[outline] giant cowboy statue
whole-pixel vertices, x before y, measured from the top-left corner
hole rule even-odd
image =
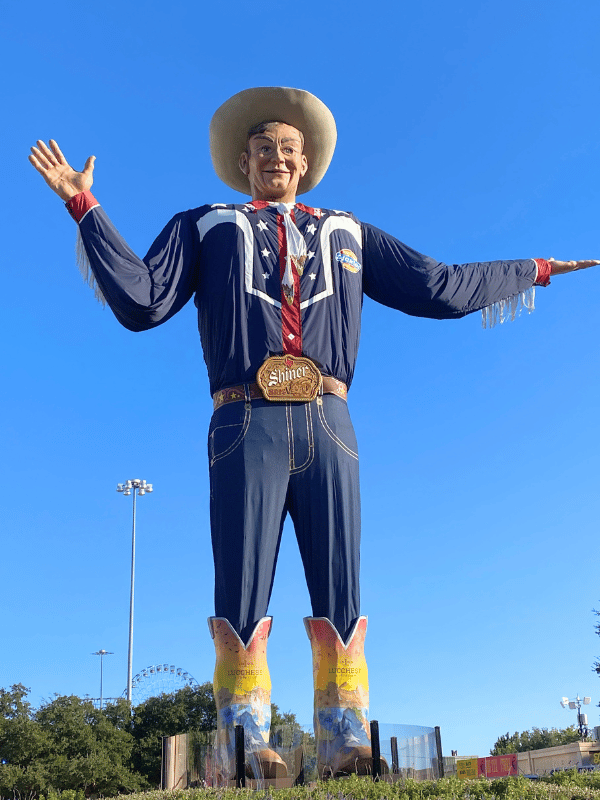
[[[306,90],[262,86],[237,93],[216,110],[210,125],[211,160],[218,175],[228,186],[252,198],[239,204],[214,203],[179,213],[168,223],[142,260],[131,251],[91,192],[94,157],[89,158],[82,173],[72,170],[55,142],[34,146],[29,160],[66,205],[79,227],[85,257],[98,291],[126,329],[139,332],[166,322],[193,297],[215,407],[208,435],[212,543],[215,567],[215,616],[208,621],[216,652],[214,683],[223,776],[232,776],[233,725],[242,724],[255,776],[276,777],[286,774],[285,762],[269,747],[270,681],[265,652],[272,620],[267,613],[285,514],[292,515],[314,615],[304,621],[313,652],[315,702],[314,719],[319,771],[330,776],[365,771],[371,755],[368,721],[368,680],[363,648],[367,622],[360,609],[359,582],[360,519],[357,446],[346,403],[357,357],[363,293],[383,304],[412,315],[440,319],[460,318],[482,308],[497,314],[526,302],[532,286],[549,284],[550,276],[597,265],[599,261],[518,260],[447,265],[417,253],[391,236],[345,212],[314,208],[297,202],[297,196],[314,188],[324,176],[333,154],[337,130],[330,110]]]

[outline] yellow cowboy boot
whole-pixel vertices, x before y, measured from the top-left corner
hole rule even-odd
[[[315,697],[314,702],[314,728],[317,745],[317,765],[319,777],[329,777],[351,773],[364,774],[370,773],[372,768],[372,757],[368,714],[369,696],[367,667],[364,655],[364,642],[368,619],[363,616],[357,620],[347,645],[342,640],[334,625],[327,618],[305,618],[305,624],[312,648]]]
[[[218,768],[225,779],[232,779],[235,775],[235,725],[243,725],[247,770],[250,777],[271,779],[288,776],[286,764],[276,752],[268,747],[271,716],[271,682],[266,657],[266,648],[272,620],[266,616],[258,622],[246,647],[227,620],[223,618],[208,618],[209,628],[215,645],[216,659],[213,686],[217,710],[217,734]]]

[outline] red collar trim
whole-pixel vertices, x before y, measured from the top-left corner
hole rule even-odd
[[[312,216],[320,217],[320,210],[316,210],[314,207],[309,207],[301,203],[296,203],[296,207]]]
[[[247,205],[254,206],[255,210],[261,210],[270,205],[268,201],[252,200],[250,202],[245,205]]]

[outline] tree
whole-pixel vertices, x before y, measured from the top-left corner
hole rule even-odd
[[[123,699],[101,710],[95,708],[91,700],[83,700],[75,696],[57,696],[53,701],[42,706],[34,717],[45,736],[46,752],[43,758],[50,785],[61,790],[82,788],[88,794],[114,795],[119,792],[145,788],[145,781],[130,768],[134,739],[129,729],[129,706]]]
[[[539,728],[535,727],[528,731],[520,733],[515,732],[512,736],[508,733],[504,736],[499,737],[490,753],[492,756],[547,748],[579,741],[581,737],[578,730],[573,725],[563,729],[549,728]]]
[[[39,760],[46,747],[45,737],[34,719],[34,711],[26,698],[30,690],[21,684],[15,684],[8,690],[0,688],[0,796],[11,794],[16,790],[24,797],[37,795],[47,784],[46,770]]]
[[[306,743],[306,739],[307,735],[297,720],[295,714],[291,712],[281,713],[276,704],[271,704],[271,719],[270,746],[275,748],[280,747],[296,747],[301,742]],[[314,738],[310,737],[310,740],[314,742]]]
[[[160,780],[162,737],[189,732],[210,732],[216,728],[216,707],[211,683],[207,683],[195,688],[187,687],[174,694],[151,698],[131,710],[126,700],[119,700],[101,710],[95,708],[92,701],[74,696],[58,696],[35,710],[27,700],[29,690],[21,684],[15,684],[8,690],[0,688],[0,797],[18,796],[23,800],[34,800],[42,795],[58,791],[72,790],[91,795],[109,796],[159,785]],[[272,728],[284,732],[283,739],[302,731],[293,713],[280,713],[277,706],[272,705]]]
[[[290,727],[302,731],[302,728],[298,722],[294,713],[292,712],[281,713],[277,705],[272,703],[271,706],[271,728],[273,729],[279,727]]]
[[[133,773],[130,767],[134,739],[129,730],[129,706],[124,700],[104,710],[95,709],[92,702],[75,697],[58,696],[35,711],[26,699],[29,690],[17,683],[9,690],[0,689],[0,796],[16,795],[31,799],[53,790],[81,790],[88,794],[113,795],[120,792],[145,788],[146,784],[142,777]]]

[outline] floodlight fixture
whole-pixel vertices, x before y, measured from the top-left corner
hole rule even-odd
[[[577,710],[577,719],[580,736],[584,739],[588,734],[588,720],[586,714],[581,713],[581,708],[582,704],[589,704],[591,701],[591,697],[580,698],[578,694],[575,699],[570,700],[564,696],[561,700],[561,706],[570,708],[572,710]]]
[[[115,654],[112,652],[102,649],[91,654],[93,655],[100,656],[100,662],[101,668],[100,673],[100,709],[104,708],[103,707],[103,657],[106,655]]]
[[[131,578],[130,601],[129,626],[128,670],[127,681],[127,700],[131,707],[132,693],[132,662],[133,640],[133,621],[134,599],[135,559],[136,510],[136,494],[143,496],[147,492],[151,493],[154,490],[152,484],[148,484],[146,480],[136,479],[130,479],[123,483],[118,483],[116,491],[126,496],[133,494],[132,552],[131,559]]]

